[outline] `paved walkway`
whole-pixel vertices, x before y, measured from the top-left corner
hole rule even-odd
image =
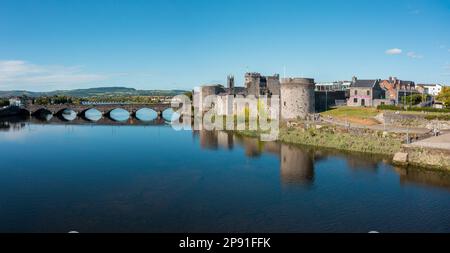
[[[443,134],[438,136],[432,137],[410,144],[410,146],[419,147],[433,148],[444,149],[450,150],[450,133],[446,133],[448,134]]]

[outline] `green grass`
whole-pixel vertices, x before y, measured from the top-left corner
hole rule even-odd
[[[364,119],[371,118],[377,115],[379,112],[377,109],[369,107],[355,107],[343,106],[345,107],[341,107],[323,112],[320,114],[324,116],[341,117],[354,117]]]
[[[406,112],[410,113],[414,112],[419,113],[425,112],[436,113],[450,113],[450,108],[438,109],[439,108],[425,107],[407,107],[405,110],[405,108],[401,106],[387,105],[381,105],[377,107],[377,109],[382,110],[392,110]]]
[[[283,142],[300,144],[318,147],[332,148],[335,149],[351,151],[377,154],[392,155],[400,150],[402,143],[399,139],[389,137],[385,138],[368,134],[366,135],[357,135],[350,133],[335,133],[324,130],[311,129],[306,131],[283,129],[280,132],[279,140]]]
[[[370,132],[363,134],[355,134],[347,132],[343,132],[329,127],[323,127],[320,129],[316,129],[312,128],[308,129],[284,128],[280,129],[279,141],[286,143],[298,144],[316,147],[329,148],[341,150],[386,155],[392,155],[401,150],[402,140],[399,136],[390,135],[383,137],[381,132]],[[238,135],[250,137],[260,137],[260,131],[247,131],[235,131]]]

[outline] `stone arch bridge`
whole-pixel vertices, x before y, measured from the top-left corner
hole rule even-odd
[[[84,112],[88,110],[93,108],[99,111],[104,115],[108,115],[112,110],[117,109],[123,109],[127,111],[133,116],[139,110],[145,108],[151,109],[157,112],[160,117],[164,111],[172,107],[170,103],[159,103],[157,104],[91,104],[87,105],[69,104],[58,104],[46,105],[30,104],[23,107],[22,109],[32,115],[37,112],[42,110],[46,110],[55,115],[62,112],[63,110],[68,109],[72,110],[80,116],[84,116]]]

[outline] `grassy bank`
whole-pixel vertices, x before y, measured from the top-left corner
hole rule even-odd
[[[353,133],[339,132],[328,131],[327,129],[310,129],[303,131],[296,129],[281,129],[279,137],[280,141],[288,143],[294,143],[312,146],[332,148],[336,149],[368,153],[392,155],[399,151],[401,147],[401,143],[400,139],[384,137],[382,135],[365,133],[357,135]]]
[[[384,133],[365,130],[356,130],[359,132],[349,132],[344,129],[340,129],[333,127],[322,127],[318,128],[311,128],[307,129],[301,128],[284,128],[280,129],[279,139],[281,142],[305,145],[309,146],[330,148],[334,149],[359,152],[376,154],[393,155],[401,149],[402,139],[401,137],[393,134],[383,135]],[[238,134],[243,136],[254,137],[258,137],[260,132],[254,131],[239,131]]]

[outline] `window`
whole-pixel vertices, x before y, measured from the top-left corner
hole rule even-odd
[[[358,99],[356,98],[354,98],[354,103],[358,103]]]
[[[370,90],[367,90],[367,96],[370,96]]]
[[[355,90],[354,93],[354,95],[357,95],[357,90]]]

